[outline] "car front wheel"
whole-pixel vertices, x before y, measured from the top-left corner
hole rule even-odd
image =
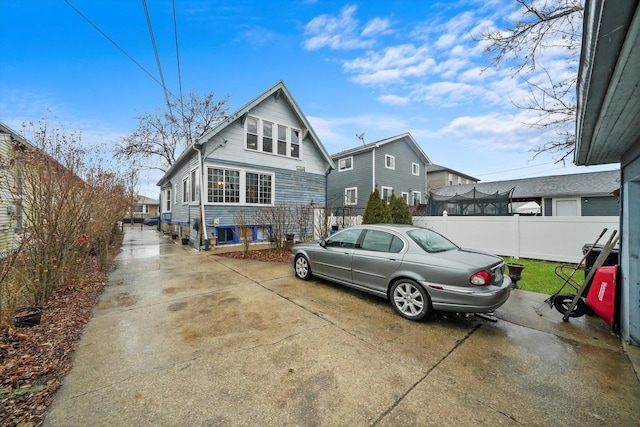
[[[312,274],[309,262],[307,258],[303,255],[297,255],[295,259],[295,266],[294,268],[296,277],[297,277],[303,280],[309,280],[312,278]]]
[[[420,320],[426,317],[431,311],[431,300],[427,293],[419,284],[412,280],[407,279],[403,279],[394,283],[390,292],[392,307],[402,316],[411,320]]]

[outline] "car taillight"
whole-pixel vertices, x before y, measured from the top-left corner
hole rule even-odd
[[[480,271],[475,273],[471,276],[469,280],[472,285],[481,286],[485,286],[490,284],[491,282],[491,275],[486,271]]]

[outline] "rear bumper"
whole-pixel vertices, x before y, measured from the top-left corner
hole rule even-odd
[[[504,304],[509,298],[512,286],[512,280],[506,275],[501,286],[495,286],[471,288],[464,288],[445,285],[440,285],[429,283],[422,283],[432,299],[432,305],[435,310],[447,311],[465,313],[485,313],[492,312]]]

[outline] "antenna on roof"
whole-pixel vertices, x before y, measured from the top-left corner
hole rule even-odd
[[[357,134],[356,133],[356,137],[362,141],[363,145],[365,144],[364,139],[365,134],[364,132],[359,135]]]

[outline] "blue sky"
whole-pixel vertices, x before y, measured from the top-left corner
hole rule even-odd
[[[366,144],[409,131],[433,162],[487,181],[613,169],[618,165],[584,168],[554,163],[554,157],[544,154],[534,158],[530,150],[540,146],[552,136],[525,125],[535,118],[510,102],[525,100],[528,90],[505,69],[486,68],[490,62],[477,38],[489,28],[505,28],[504,20],[514,15],[514,0],[422,1],[238,1],[175,0],[183,92],[214,92],[217,97],[229,95],[229,111],[236,110],[279,80],[284,81],[330,154],[362,144],[355,136],[364,132]],[[0,120],[17,130],[23,122],[36,121],[44,117],[61,124],[68,130],[81,130],[85,144],[112,144],[135,129],[138,114],[154,111],[164,103],[164,90],[147,72],[160,80],[142,3],[132,0],[24,0],[0,2],[3,23],[0,27]],[[148,8],[166,84],[171,93],[179,94],[172,0],[147,0]],[[142,176],[140,192],[155,197],[157,173]],[[145,69],[146,73],[71,8],[69,2]],[[561,54],[549,55],[551,71],[559,75],[567,71]]]

